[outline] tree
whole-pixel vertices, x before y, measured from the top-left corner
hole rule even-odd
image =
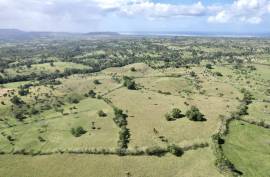
[[[116,124],[120,127],[128,125],[127,124],[127,120],[126,120],[128,116],[122,112],[124,111],[118,108],[114,108],[114,112],[115,116],[113,119]]]
[[[95,80],[92,82],[96,85],[98,85],[102,83],[100,81],[96,79],[97,80]]]
[[[127,76],[125,76],[123,77],[124,81],[123,85],[129,89],[130,90],[136,90],[137,89],[135,81],[131,80],[133,79]]]
[[[173,118],[178,119],[176,118],[181,118],[182,117],[181,110],[177,108],[173,108],[172,111],[171,115],[172,115]]]
[[[99,118],[100,117],[106,117],[108,115],[102,110],[98,111]]]
[[[200,112],[198,108],[194,106],[190,106],[192,107],[186,112],[186,117],[191,120],[194,121],[204,121],[205,119],[204,120],[204,115]]]
[[[168,152],[169,152],[174,155],[176,156],[180,156],[183,155],[184,152],[182,148],[178,146],[177,146],[174,144],[170,145],[167,147]]]
[[[137,71],[136,70],[135,67],[131,67],[130,71],[131,70],[133,72]]]
[[[213,69],[213,68],[211,64],[206,64],[206,68],[209,69]]]
[[[93,90],[90,90],[88,93],[89,96],[93,98],[95,98],[96,94]]]
[[[73,128],[72,127],[71,132],[73,136],[78,137],[79,137],[87,132],[87,131],[82,128],[84,127],[79,126],[75,128]]]
[[[19,105],[24,104],[24,101],[22,99],[15,95],[16,96],[14,96],[9,100],[15,105]]]
[[[169,121],[173,121],[182,117],[184,116],[181,114],[181,110],[177,108],[173,108],[171,112],[172,113],[166,113],[165,116],[166,120]]]

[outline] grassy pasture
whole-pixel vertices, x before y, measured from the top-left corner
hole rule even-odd
[[[263,128],[240,121],[233,121],[230,125],[230,132],[226,137],[224,146],[223,146],[225,154],[231,162],[235,165],[237,169],[243,172],[243,177],[268,177],[269,175],[270,157],[269,153],[270,149],[270,133],[268,129]]]
[[[90,98],[82,100],[79,104],[73,105],[66,105],[64,112],[68,115],[63,115],[54,111],[47,111],[31,118],[27,124],[22,124],[6,129],[2,130],[2,133],[15,137],[14,146],[5,146],[10,143],[5,143],[6,138],[1,135],[1,151],[19,150],[24,149],[30,151],[30,150],[37,151],[53,151],[56,149],[90,148],[100,147],[109,148],[117,147],[116,146],[118,135],[118,129],[112,121],[112,108],[101,100],[100,100]],[[77,139],[70,133],[70,129],[77,126],[83,126],[87,133]],[[101,109],[109,115],[105,118],[100,118],[97,113]],[[45,142],[40,142],[38,138],[39,136],[46,140]],[[75,110],[69,110],[69,108],[74,106],[78,108]],[[92,129],[92,122],[95,122],[95,129]]]
[[[1,156],[0,165],[0,174],[6,177],[12,177],[16,176],[25,177],[61,177],[65,176],[84,177],[128,177],[127,172],[133,177],[159,177],[157,176],[176,177],[183,176],[188,177],[211,176],[220,177],[222,176],[217,170],[214,165],[214,157],[211,153],[211,149],[207,148],[193,151],[188,151],[183,157],[179,158],[171,155],[167,155],[161,158],[159,157],[137,156],[126,156],[122,157],[110,155],[105,156],[103,155],[74,155],[64,154],[60,155],[38,156],[30,157],[32,156],[8,155]]]
[[[38,74],[43,72],[46,73],[52,73],[57,71],[64,72],[64,70],[68,68],[81,69],[87,69],[88,67],[84,65],[80,64],[73,63],[69,62],[54,62],[53,65],[50,65],[50,63],[37,64],[33,64],[30,68],[25,67],[27,66],[22,66],[14,68],[10,68],[5,70],[5,74],[10,77],[18,75],[28,75],[32,73],[34,73]]]

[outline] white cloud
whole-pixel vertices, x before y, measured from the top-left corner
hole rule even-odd
[[[230,6],[226,6],[222,7],[217,11],[215,15],[208,17],[208,21],[212,23],[219,23],[236,22],[240,22],[254,24],[260,24],[263,20],[270,12],[270,1],[268,0],[235,0]]]
[[[208,19],[209,22],[214,22],[223,23],[227,23],[231,18],[230,14],[227,14],[227,12],[223,10],[219,12],[218,13],[218,14],[214,16],[210,16]]]
[[[157,3],[152,0],[0,0],[0,27],[9,27],[20,28],[30,30],[50,30],[65,31],[68,29],[69,31],[86,30],[93,30],[97,29],[104,19],[114,16],[118,18],[129,17],[136,17],[154,20],[192,16],[193,17],[202,16],[207,17],[209,22],[214,23],[229,23],[234,21],[244,23],[258,24],[263,22],[267,14],[270,14],[270,0],[236,0],[232,3],[223,5],[211,4],[207,6],[200,1],[192,4],[185,4]]]
[[[243,22],[253,24],[258,24],[262,22],[262,18],[260,17],[252,17],[248,18],[246,17],[242,17],[239,19]]]

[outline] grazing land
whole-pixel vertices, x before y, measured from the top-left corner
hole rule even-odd
[[[67,176],[82,177],[200,177],[218,176],[269,177],[270,160],[270,39],[238,38],[153,37],[114,36],[116,37],[100,37],[84,40],[77,37],[66,40],[44,39],[24,41],[0,42],[0,177],[63,177]]]

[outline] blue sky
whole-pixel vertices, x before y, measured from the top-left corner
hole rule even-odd
[[[176,0],[19,0],[0,0],[0,28],[17,28],[29,31],[56,31],[79,32],[102,31],[171,31],[216,32],[251,33],[255,33],[270,32],[270,0]]]

